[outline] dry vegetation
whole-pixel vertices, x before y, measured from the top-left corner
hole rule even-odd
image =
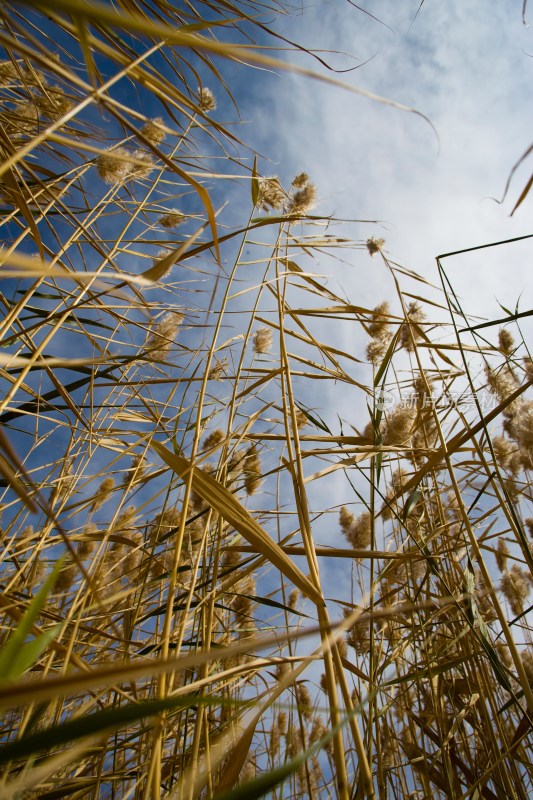
[[[320,216],[312,176],[297,175],[291,183],[259,173],[235,126],[219,123],[216,106],[231,99],[221,77],[226,59],[269,62],[273,51],[250,46],[254,38],[276,45],[252,4],[122,4],[123,11],[70,0],[44,4],[46,13],[6,6],[2,9],[0,83],[2,249],[1,456],[2,492],[0,697],[3,709],[0,746],[2,798],[366,798],[529,798],[533,791],[531,761],[533,654],[528,617],[531,577],[533,431],[532,362],[514,318],[471,332],[440,261],[441,290],[389,259],[382,238],[352,241]],[[320,272],[321,258],[350,253],[393,283],[398,293],[366,310],[328,288]],[[350,393],[352,417],[337,417],[335,403]],[[226,217],[224,187],[233,187],[233,217]],[[472,392],[492,402],[476,406]]]

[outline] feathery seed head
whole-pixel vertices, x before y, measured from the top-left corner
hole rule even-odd
[[[224,440],[225,436],[224,431],[217,429],[209,434],[204,441],[202,447],[202,451],[210,450],[216,447]]]
[[[533,684],[533,650],[529,649],[521,652],[521,658],[525,673],[530,683]]]
[[[60,86],[52,86],[44,90],[43,94],[33,96],[34,101],[41,114],[54,121],[58,120],[72,109],[74,104],[70,99],[66,97],[64,92]]]
[[[173,210],[161,216],[158,220],[158,224],[165,228],[170,229],[177,227],[185,221],[186,217],[184,214],[177,210]]]
[[[299,683],[296,691],[298,704],[303,717],[306,721],[310,721],[313,717],[312,704],[311,696],[306,685],[302,683]]]
[[[158,250],[156,254],[153,258],[153,263],[154,265],[159,261],[168,256],[172,252],[169,248],[163,247]]]
[[[507,668],[511,667],[513,662],[510,654],[508,645],[503,642],[499,642],[494,646],[497,652],[500,659]]]
[[[255,779],[257,773],[256,760],[256,756],[254,752],[250,752],[247,757],[239,774],[239,784],[245,784]]]
[[[149,573],[152,578],[157,579],[162,577],[170,573],[172,569],[174,556],[173,552],[167,549],[163,554],[159,554],[157,558],[153,558],[150,563]]]
[[[388,343],[387,339],[381,338],[383,339],[372,339],[365,348],[365,356],[369,363],[376,365],[383,357],[387,349]]]
[[[129,532],[128,537],[130,544],[127,548],[127,552],[123,562],[123,574],[134,573],[139,567],[142,560],[142,547],[144,540],[142,533],[137,530]]]
[[[266,354],[271,350],[273,336],[272,335],[272,330],[267,327],[260,327],[255,333],[253,342],[254,352],[257,354]]]
[[[339,638],[336,642],[337,649],[341,658],[347,658],[347,653],[346,642],[344,638]]]
[[[132,481],[136,482],[142,480],[145,473],[146,465],[144,454],[141,453],[133,457],[130,469],[125,474],[123,478],[123,486],[128,486]]]
[[[257,207],[265,211],[274,210],[279,210],[284,206],[286,199],[286,195],[277,177],[269,177],[259,179],[258,184],[258,195],[256,203]]]
[[[183,315],[178,312],[168,312],[156,322],[148,337],[146,348],[147,354],[150,359],[154,361],[164,360],[173,344],[180,326],[183,320]]]
[[[82,540],[77,543],[76,552],[80,559],[85,559],[93,552],[96,542],[91,536],[96,533],[96,526],[92,523],[88,523],[83,530],[83,535],[89,537]]]
[[[533,469],[532,453],[521,448],[517,448],[513,454],[509,466],[509,470],[513,478],[516,478],[522,469]]]
[[[39,70],[35,68],[35,66],[29,62],[26,62],[26,65],[23,70],[23,80],[25,87],[29,86],[36,87],[40,89],[46,88],[49,84],[47,77]],[[52,54],[51,58],[55,60],[59,63],[60,59]],[[60,87],[55,86],[51,88],[61,91]]]
[[[127,179],[129,167],[129,155],[127,150],[121,146],[100,155],[96,160],[97,170],[100,178],[109,184],[124,183]]]
[[[172,251],[168,248],[160,248],[157,252],[153,259],[152,263],[152,267],[155,267],[157,265],[159,273],[158,280],[162,281],[164,279],[168,277],[172,272],[174,266],[172,263],[167,265],[163,272],[161,272],[160,261],[170,255]]]
[[[271,756],[276,756],[279,750],[280,744],[280,734],[279,727],[275,718],[272,723],[270,742],[269,749]]]
[[[237,616],[250,616],[254,604],[251,596],[256,596],[256,585],[253,575],[248,575],[235,586],[236,592],[232,602],[232,608]]]
[[[60,572],[55,584],[54,589],[58,594],[67,593],[70,589],[76,577],[77,572],[77,568],[75,564],[70,564],[63,567]]]
[[[152,544],[158,543],[169,534],[177,529],[180,523],[181,515],[177,508],[168,507],[158,514],[150,525],[149,532],[150,540]]]
[[[342,531],[346,539],[353,549],[365,549],[371,544],[371,516],[368,512],[364,512],[356,518],[344,505],[339,512],[339,523]]]
[[[99,510],[107,501],[110,497],[115,485],[114,479],[111,476],[103,480],[93,498],[91,505],[92,510],[95,511]]]
[[[188,514],[194,514],[194,515],[202,513],[209,509],[209,505],[201,495],[200,495],[193,489],[190,496],[190,502],[188,512]],[[202,466],[199,469],[209,475],[213,474],[216,470],[214,466],[211,463],[207,463]]]
[[[30,540],[34,537],[35,533],[34,526],[30,524],[30,525],[25,526],[21,532],[20,536],[20,540],[25,542]]]
[[[509,551],[505,541],[501,537],[498,541],[498,543],[495,555],[497,566],[500,572],[505,572],[508,558],[509,554]]]
[[[302,172],[295,176],[292,182],[292,186],[298,189],[302,188],[309,183],[309,177],[306,172]]]
[[[353,648],[358,655],[362,656],[367,654],[370,650],[370,632],[368,619],[358,619],[346,633],[346,643]],[[345,617],[349,616],[351,612],[349,609],[344,609],[343,613]]]
[[[505,477],[503,483],[506,491],[512,503],[517,503],[518,499],[520,495],[520,487],[514,475],[510,475]]]
[[[142,150],[136,150],[131,153],[131,158],[129,164],[127,178],[129,180],[141,180],[148,177],[154,168],[154,161],[152,155]]]
[[[198,87],[198,95],[199,101],[198,106],[201,112],[207,113],[216,109],[216,100],[213,93],[209,88],[205,87]]]
[[[370,512],[364,512],[356,518],[350,529],[349,541],[355,550],[368,548],[371,542],[372,528],[372,518]]]
[[[136,514],[136,507],[133,505],[129,505],[120,513],[113,527],[114,532],[123,533],[127,533],[131,530]]]
[[[493,438],[492,443],[496,464],[501,468],[508,469],[512,461],[514,455],[516,451],[516,447],[512,445],[508,438],[502,436],[497,436]]]
[[[392,766],[395,760],[395,751],[392,742],[391,738],[385,725],[384,728],[382,738],[382,762],[384,770],[389,770]]]
[[[278,715],[278,727],[281,735],[285,735],[287,731],[287,715],[285,711],[280,711]]]
[[[238,448],[233,451],[227,463],[227,473],[229,482],[235,481],[243,475],[244,467],[244,459],[246,455],[245,451]]]
[[[297,427],[299,431],[301,430],[309,424],[309,420],[306,414],[299,408],[298,408],[295,415],[296,417],[296,421]]]
[[[288,662],[279,662],[276,666],[275,675],[276,673],[276,678],[280,681],[287,675],[290,669]]]
[[[34,135],[37,130],[39,122],[39,110],[33,102],[21,102],[15,104],[13,109],[5,113],[6,121],[5,128],[9,136],[18,139],[25,134]]]
[[[485,370],[487,379],[487,383],[490,390],[500,401],[504,400],[519,387],[518,386],[515,376],[507,364],[502,369],[494,370],[487,366]],[[509,414],[514,406],[514,402],[506,410]]]
[[[303,216],[309,212],[316,204],[316,188],[314,184],[309,183],[294,192],[290,198],[287,209],[287,213],[291,215]]]
[[[355,516],[348,510],[346,506],[342,506],[339,513],[339,523],[341,530],[349,543],[350,540],[350,532],[355,520]]]
[[[239,551],[231,550],[225,550],[223,554],[222,560],[222,564],[225,569],[233,569],[239,566],[241,561]]]
[[[317,717],[317,728],[313,727],[310,736],[317,736],[317,740],[323,737],[328,731],[323,724],[322,719]],[[327,752],[330,758],[334,757],[333,756],[333,743],[331,740],[326,744],[322,746]]]
[[[530,588],[527,574],[516,564],[502,576],[500,587],[509,604],[513,614],[517,616],[523,612],[524,608],[524,603],[528,596]]]
[[[296,589],[292,589],[289,595],[288,602],[289,609],[290,608],[294,610],[296,607],[299,597],[299,591]]]
[[[385,445],[399,446],[404,445],[408,446],[410,442],[416,417],[416,409],[409,406],[398,405],[391,413],[387,415],[383,432],[382,440]]]
[[[372,257],[378,253],[381,252],[385,244],[385,239],[381,238],[372,237],[367,240],[366,245],[367,249],[369,253]]]
[[[533,401],[527,400],[518,400],[513,403],[515,407],[512,422],[512,437],[516,442],[524,455],[530,454],[533,450]]]
[[[76,478],[73,474],[73,459],[67,458],[62,462],[60,475],[56,485],[51,495],[50,502],[61,501],[68,497],[75,490]]]
[[[261,485],[261,463],[259,455],[255,447],[252,446],[245,457],[243,465],[244,487],[247,495],[254,495]]]
[[[435,383],[433,379],[426,375],[425,381],[422,374],[420,372],[416,377],[412,384],[417,403],[417,406],[422,407],[426,406],[431,406],[431,400],[433,396],[433,392],[435,391]]]
[[[380,339],[391,334],[388,319],[390,312],[389,302],[385,301],[378,305],[373,309],[371,321],[366,325],[369,335],[374,338]]]
[[[39,584],[43,579],[45,570],[45,566],[43,562],[34,561],[32,571],[28,577],[28,581],[27,586],[32,588]]]
[[[147,121],[141,129],[141,132],[148,141],[155,146],[157,146],[165,140],[166,134],[163,128],[164,124],[162,117],[157,117]]]
[[[221,359],[216,359],[210,369],[208,375],[208,380],[220,381],[225,377],[227,368],[229,365],[227,358]]]
[[[499,347],[503,354],[510,355],[513,349],[515,344],[514,339],[509,331],[505,328],[501,328],[499,332]]]
[[[403,323],[400,328],[400,346],[409,351],[414,351],[414,342],[418,341],[422,338],[420,333],[416,326],[420,326],[426,318],[421,306],[417,302],[413,302],[408,305],[406,316],[407,321]]]

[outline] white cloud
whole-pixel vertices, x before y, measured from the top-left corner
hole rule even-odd
[[[437,278],[434,257],[440,253],[528,233],[530,211],[527,202],[512,220],[508,214],[525,180],[516,179],[506,204],[502,206],[487,198],[501,196],[511,166],[528,144],[531,135],[528,99],[532,61],[526,54],[531,37],[516,7],[490,7],[480,2],[466,5],[458,0],[442,4],[426,0],[416,21],[410,26],[419,3],[380,3],[376,14],[393,29],[395,34],[347,4],[322,4],[287,25],[288,33],[318,48],[349,50],[362,59],[377,55],[361,69],[337,77],[414,107],[429,117],[440,135],[440,153],[430,127],[419,117],[377,104],[331,86],[294,75],[268,79],[258,113],[263,151],[274,154],[283,173],[305,169],[317,184],[322,201],[318,211],[356,218],[380,219],[387,223],[387,247],[394,257],[432,278]],[[495,293],[508,289],[509,274],[495,271],[490,277]],[[459,291],[468,290],[472,280],[487,276],[472,266],[473,274],[457,276]],[[514,265],[516,283],[523,289],[528,277],[528,265]],[[369,226],[359,226],[353,233],[362,239],[372,232]],[[348,58],[331,57],[336,66],[350,64]]]

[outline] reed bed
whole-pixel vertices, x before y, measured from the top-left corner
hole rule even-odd
[[[390,256],[379,232],[357,239],[358,221],[342,224],[322,215],[312,175],[272,176],[224,117],[233,99],[224,79],[224,64],[286,67],[286,44],[264,20],[286,11],[277,4],[90,4],[66,0],[2,8],[0,69],[2,346],[0,464],[2,487],[0,698],[3,708],[0,748],[2,798],[346,798],[529,798],[532,793],[531,739],[533,662],[530,622],[533,436],[532,363],[518,310],[481,322],[463,311],[449,275],[450,256],[439,258],[433,284]],[[392,294],[362,308],[322,273],[340,274],[349,258],[358,269],[379,272]]]

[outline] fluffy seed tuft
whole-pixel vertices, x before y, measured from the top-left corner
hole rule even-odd
[[[409,351],[414,351],[414,343],[418,341],[422,338],[420,330],[418,329],[425,319],[425,314],[417,301],[409,304],[406,315],[407,322],[402,323],[400,330],[400,345]]]
[[[91,505],[92,510],[95,511],[99,510],[107,501],[110,497],[115,484],[113,477],[108,477],[103,480],[93,498]]]
[[[105,182],[109,184],[121,184],[125,182],[128,176],[129,162],[128,152],[125,148],[119,147],[99,156],[96,161],[97,170],[100,178]]]
[[[158,224],[165,228],[170,229],[177,227],[185,221],[186,217],[184,214],[176,210],[174,210],[161,216],[158,220]]]
[[[399,446],[404,445],[409,447],[417,411],[409,406],[398,405],[386,418],[382,440],[384,445]]]
[[[198,106],[201,112],[207,113],[216,109],[216,100],[213,93],[209,88],[205,87],[198,87],[198,93],[199,101]]]
[[[356,550],[365,549],[369,547],[371,542],[372,524],[372,518],[369,512],[364,512],[356,518],[344,505],[340,510],[339,517],[339,524],[344,535],[351,547]]]
[[[286,202],[286,195],[281,186],[277,177],[261,178],[258,182],[258,197],[256,203],[257,207],[265,211],[274,210],[281,210]]]
[[[515,342],[510,332],[506,328],[502,328],[499,332],[499,347],[501,351],[504,355],[510,355],[514,347]]]
[[[528,596],[530,588],[527,573],[521,570],[519,566],[515,564],[502,577],[500,586],[503,593],[509,603],[512,613],[516,616],[520,615],[524,609],[524,603]]]
[[[146,351],[149,358],[154,361],[161,361],[165,359],[176,338],[177,332],[183,320],[183,315],[178,312],[167,312],[155,325],[148,338],[146,346]]]
[[[257,492],[261,484],[261,463],[259,455],[255,447],[251,447],[244,459],[243,465],[244,487],[247,494],[252,495]]]
[[[366,245],[367,249],[369,253],[372,257],[381,252],[385,244],[385,239],[381,238],[372,237],[367,240]]]
[[[225,377],[227,368],[229,364],[227,358],[221,359],[216,359],[210,369],[208,375],[208,380],[220,381]]]
[[[302,172],[295,176],[292,182],[292,186],[295,188],[301,188],[309,183],[309,177],[306,172]]]
[[[316,188],[312,183],[307,183],[293,194],[289,201],[287,209],[287,213],[291,215],[303,216],[309,212],[316,204]]]
[[[495,555],[497,566],[501,573],[505,572],[508,558],[509,554],[509,551],[505,542],[503,539],[499,539]]]
[[[272,330],[267,327],[262,327],[255,332],[253,343],[254,351],[257,354],[268,354],[271,348],[273,336],[272,335]]]
[[[210,450],[214,448],[224,440],[225,436],[224,432],[220,429],[217,429],[209,434],[204,441],[202,447],[202,451]]]
[[[148,141],[155,146],[157,146],[165,140],[166,134],[163,128],[164,123],[162,117],[158,117],[147,121],[141,129],[141,132]]]

